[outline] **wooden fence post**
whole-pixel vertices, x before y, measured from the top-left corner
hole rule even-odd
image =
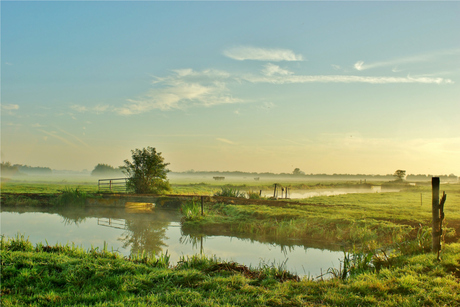
[[[204,213],[204,196],[201,196],[201,214],[203,217]]]
[[[440,249],[440,212],[439,199],[440,181],[439,177],[433,177],[432,180],[432,252],[438,253]]]

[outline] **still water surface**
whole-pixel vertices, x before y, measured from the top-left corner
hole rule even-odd
[[[342,252],[309,247],[305,245],[297,245],[291,241],[285,244],[277,244],[258,241],[257,238],[249,239],[243,239],[236,236],[203,236],[184,233],[181,228],[180,221],[182,216],[178,210],[168,210],[156,208],[149,211],[135,210],[124,208],[92,208],[62,209],[58,212],[54,212],[34,209],[22,209],[23,212],[11,211],[5,207],[1,214],[1,233],[6,236],[12,237],[19,233],[24,234],[34,244],[40,242],[52,245],[58,243],[64,244],[72,242],[85,248],[96,247],[102,248],[105,242],[109,247],[125,256],[144,251],[148,253],[169,253],[172,266],[179,261],[181,256],[193,255],[203,253],[208,256],[212,256],[250,266],[256,267],[264,263],[278,265],[285,262],[286,269],[301,276],[317,277],[332,267],[339,268]]]
[[[373,193],[392,192],[399,192],[399,189],[385,188],[380,187],[382,186],[372,186],[365,188],[343,188],[323,189],[301,190],[289,190],[287,196],[288,198],[293,199],[301,199],[314,197],[325,196],[329,196],[349,194]],[[267,197],[273,197],[275,193],[277,198],[285,198],[287,194],[283,191],[277,191],[277,192],[265,190],[266,191],[262,191],[262,196]]]

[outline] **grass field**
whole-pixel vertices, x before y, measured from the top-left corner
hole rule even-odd
[[[211,257],[183,259],[176,267],[170,267],[164,255],[157,259],[123,259],[106,251],[96,250],[86,251],[68,246],[33,246],[22,238],[3,238],[1,254],[2,270],[2,306],[30,305],[77,306],[152,306],[326,306],[460,306],[460,205],[460,184],[445,184],[440,187],[448,195],[445,207],[445,239],[450,244],[444,244],[440,261],[429,251],[431,246],[431,187],[427,185],[405,187],[400,192],[355,194],[316,197],[300,200],[267,201],[245,200],[250,204],[239,204],[237,198],[205,203],[205,215],[201,216],[197,203],[186,204],[183,228],[185,232],[209,235],[233,233],[245,238],[257,235],[258,241],[268,237],[272,241],[293,238],[298,242],[315,240],[325,243],[347,246],[343,266],[340,270],[330,272],[335,278],[322,281],[283,279],[292,275],[278,267],[248,268]],[[98,186],[81,182],[38,183],[2,182],[2,193],[55,193],[78,188],[81,193],[94,193]],[[187,194],[212,193],[228,185],[183,183],[177,185],[172,187]],[[305,184],[305,189],[350,185],[358,183],[317,183]],[[261,185],[234,182],[230,187],[241,192]]]
[[[2,238],[1,250],[2,306],[232,306],[458,306],[460,302],[460,244],[451,244],[446,247],[442,261],[437,261],[435,255],[416,253],[398,256],[386,261],[379,269],[363,266],[351,272],[346,279],[340,278],[342,272],[337,272],[338,278],[316,281],[305,279],[301,280],[277,267],[250,268],[210,257],[192,257],[183,259],[174,267],[169,267],[167,257],[124,259],[105,250],[84,250],[70,246],[51,246],[39,244],[35,247],[23,238]]]

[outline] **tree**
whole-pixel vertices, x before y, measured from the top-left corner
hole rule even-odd
[[[397,177],[397,180],[402,181],[403,181],[406,175],[406,171],[404,170],[396,170],[394,174],[395,177]]]
[[[114,167],[107,164],[98,163],[91,173],[92,176],[99,176],[117,175],[121,175],[122,170],[120,168],[114,168]]]
[[[299,168],[295,168],[293,172],[293,175],[305,175],[305,172],[301,171]]]
[[[5,177],[6,176],[11,176],[19,174],[19,171],[18,166],[14,165],[14,166],[9,162],[1,162],[1,173],[0,171],[1,176]]]
[[[128,160],[124,160],[124,172],[129,178],[127,182],[127,189],[138,194],[160,194],[166,191],[170,191],[171,190],[167,176],[168,170],[166,167],[170,164],[164,162],[164,159],[161,155],[161,153],[157,153],[155,148],[147,147],[147,148],[131,150],[133,163]]]

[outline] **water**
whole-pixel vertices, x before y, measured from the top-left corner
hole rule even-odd
[[[347,194],[364,193],[400,192],[400,189],[389,189],[387,188],[382,190],[382,186],[372,186],[368,188],[341,188],[327,189],[303,190],[288,190],[288,198],[295,199],[299,199],[315,197],[322,196],[330,196]],[[262,191],[262,197],[273,197],[275,191]],[[277,195],[278,198],[285,198],[285,191],[282,196],[280,191]]]
[[[102,248],[105,242],[112,249],[126,256],[144,251],[148,253],[169,253],[172,266],[179,261],[181,256],[192,255],[203,253],[208,256],[215,255],[219,258],[229,261],[234,261],[248,266],[257,267],[261,264],[278,265],[285,263],[286,269],[301,276],[316,277],[333,267],[338,268],[343,254],[342,252],[310,247],[301,244],[297,245],[292,240],[282,244],[258,241],[257,238],[245,239],[234,236],[203,236],[184,233],[180,224],[181,214],[176,210],[155,209],[151,210],[134,210],[130,208],[89,208],[67,209],[56,212],[34,209],[25,209],[21,212],[14,211],[6,212],[7,208],[2,208],[1,219],[1,233],[9,237],[14,237],[18,233],[24,234],[34,244],[40,242],[52,245],[59,243],[64,244],[72,242],[85,248],[96,247]]]

